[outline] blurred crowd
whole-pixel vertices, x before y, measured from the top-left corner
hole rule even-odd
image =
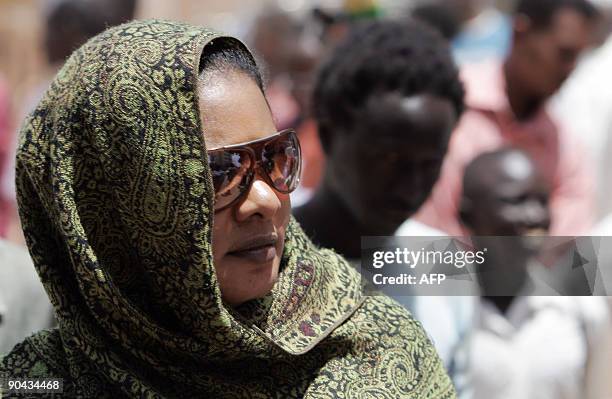
[[[303,159],[301,185],[292,195],[293,214],[313,241],[359,264],[361,236],[612,236],[612,91],[607,78],[612,68],[612,0],[406,0],[402,1],[348,0],[334,2],[302,1],[287,8],[287,2],[262,2],[240,21],[218,19],[218,29],[235,31],[255,54],[266,75],[266,95],[278,129],[296,128],[301,144]],[[612,364],[610,310],[605,297],[536,297],[527,295],[531,266],[539,260],[530,240],[519,240],[488,265],[499,264],[501,273],[507,272],[505,296],[495,295],[497,281],[483,280],[481,297],[396,297],[423,324],[444,362],[461,398],[612,398],[612,386],[607,375]],[[77,47],[108,27],[142,16],[174,17],[148,10],[155,2],[131,0],[50,0],[31,4],[39,15],[41,72],[26,89],[0,68],[0,355],[31,332],[54,325],[52,311],[27,254],[20,228],[14,185],[14,160],[21,122],[34,107],[63,63]],[[0,12],[14,4],[0,0]],[[207,1],[196,3],[205,10]]]

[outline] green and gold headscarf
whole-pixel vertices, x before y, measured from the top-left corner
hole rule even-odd
[[[11,377],[63,377],[65,397],[117,398],[121,397],[172,398],[328,398],[332,397],[453,398],[455,393],[434,350],[421,328],[404,310],[386,297],[362,298],[359,276],[334,252],[314,248],[293,220],[288,227],[279,281],[269,296],[234,309],[224,306],[214,272],[211,249],[213,188],[198,108],[197,90],[198,64],[204,46],[223,37],[206,29],[170,22],[133,22],[104,32],[73,53],[36,109],[28,118],[21,133],[17,162],[18,199],[24,231],[35,266],[58,315],[59,329],[38,333],[19,345],[0,362],[0,371]]]

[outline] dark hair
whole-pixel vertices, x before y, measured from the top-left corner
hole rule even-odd
[[[314,112],[322,135],[338,128],[350,130],[363,107],[371,96],[394,92],[407,96],[430,93],[450,100],[459,116],[464,108],[464,91],[461,83],[447,43],[437,31],[416,20],[400,21],[381,20],[372,22],[356,25],[341,44],[335,50],[324,64],[319,73],[313,96]]]
[[[508,156],[517,154],[523,157],[533,165],[533,160],[527,153],[520,149],[512,146],[508,146],[487,152],[481,153],[466,165],[463,176],[463,196],[468,197],[482,194],[482,189],[487,189],[486,184],[490,184],[490,182],[482,180],[482,174],[479,172],[490,170],[495,163],[503,160]]]
[[[254,81],[263,92],[264,86],[262,76],[254,58],[245,46],[237,39],[227,37],[223,38],[215,39],[205,46],[200,59],[199,71],[201,76],[207,72],[214,70],[225,72],[229,69],[237,70],[246,74]]]
[[[597,18],[599,13],[596,7],[589,0],[518,0],[514,13],[516,15],[521,14],[526,16],[530,19],[533,26],[537,28],[545,28],[549,26],[555,14],[562,9],[569,9],[575,11],[589,20]]]

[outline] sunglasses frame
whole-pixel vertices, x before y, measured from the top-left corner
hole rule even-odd
[[[256,179],[255,177],[259,174],[272,189],[283,194],[288,194],[294,191],[299,184],[301,178],[302,162],[302,156],[300,143],[296,131],[290,128],[281,131],[269,136],[246,142],[207,150],[207,155],[216,152],[224,152],[234,150],[239,150],[248,152],[252,158],[252,163],[248,170],[252,174],[249,183],[241,193],[233,200],[219,209],[214,209],[215,213],[222,211],[233,206],[240,201],[249,190]],[[292,136],[296,144],[296,148],[298,153],[297,157],[299,162],[296,173],[295,187],[290,190],[279,190],[274,184],[270,176],[261,165],[261,150],[258,154],[253,147],[260,145],[262,149],[268,143],[284,136]]]

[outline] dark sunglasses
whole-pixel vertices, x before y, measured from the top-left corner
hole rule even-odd
[[[211,169],[215,195],[214,211],[218,212],[234,205],[249,191],[258,170],[260,174],[268,184],[280,193],[288,194],[296,189],[299,182],[301,170],[301,151],[298,139],[294,130],[288,129],[271,136],[244,143],[224,147],[207,151],[209,164]]]

